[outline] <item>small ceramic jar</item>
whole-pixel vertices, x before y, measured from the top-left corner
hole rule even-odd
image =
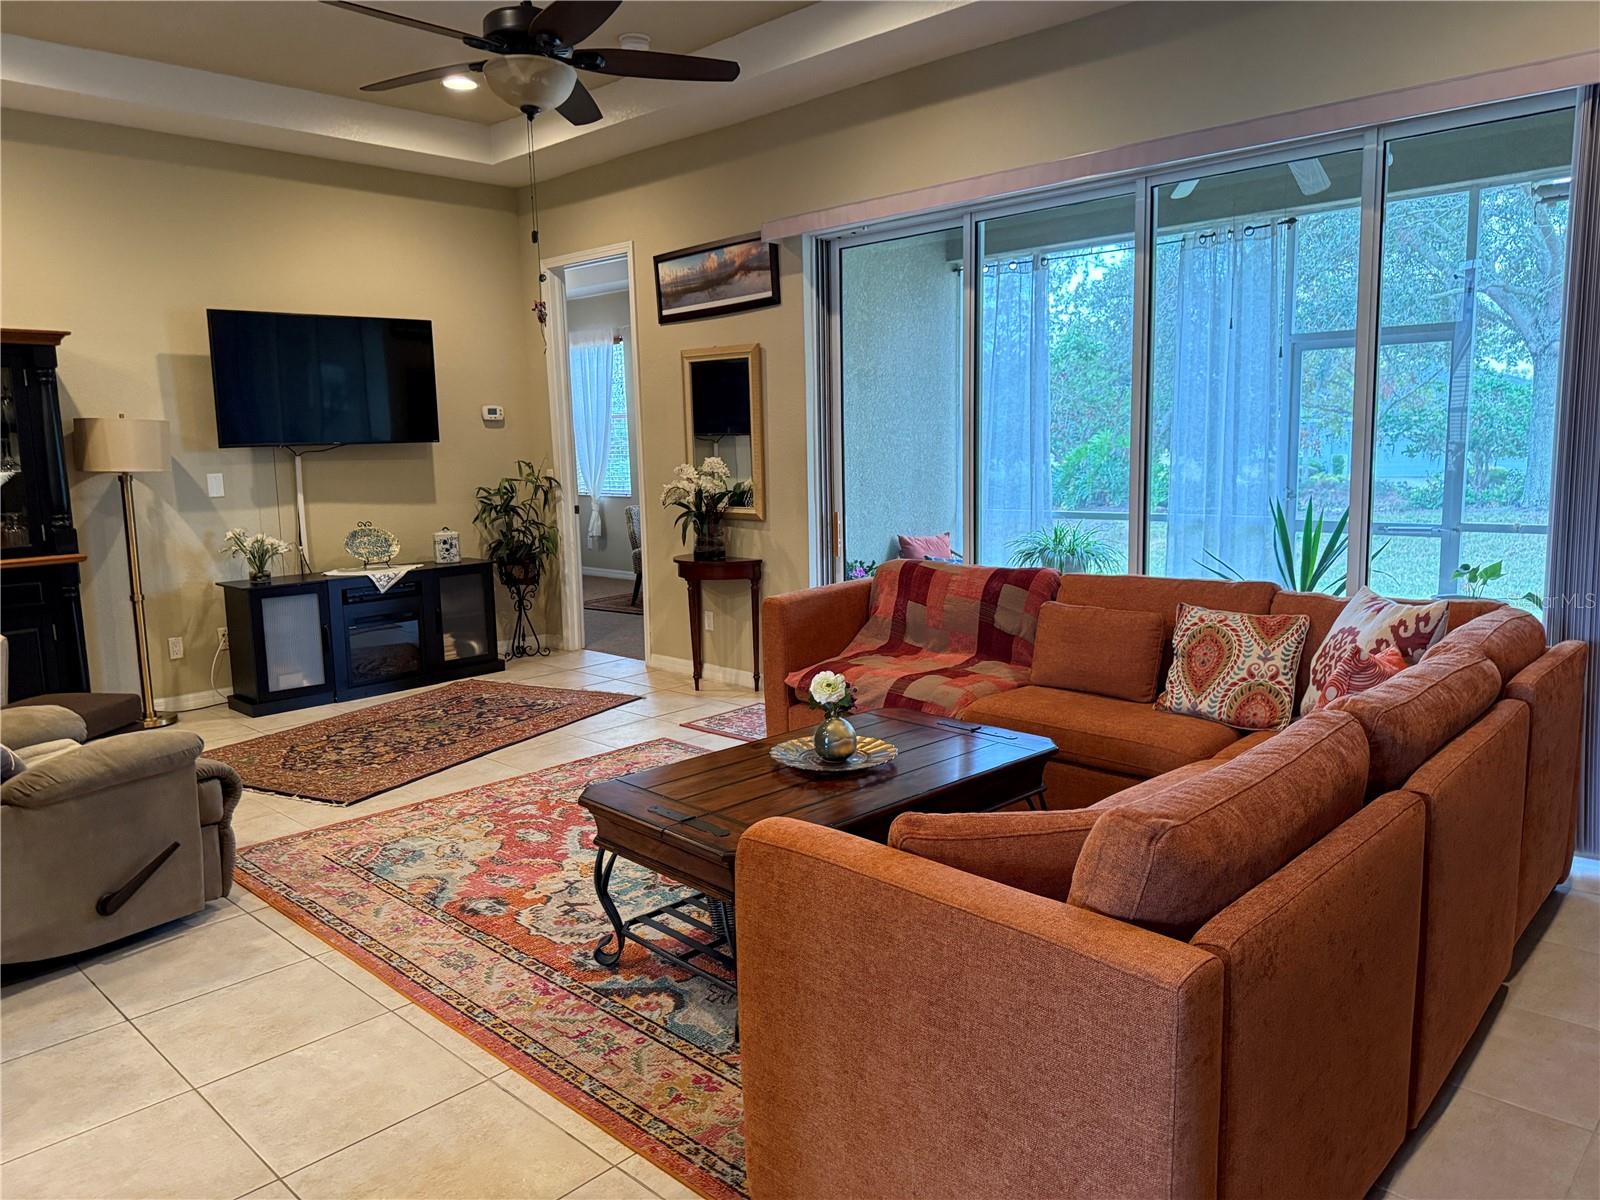
[[[459,563],[461,559],[460,546],[460,536],[458,532],[445,527],[434,533],[434,542],[435,562],[440,564]]]

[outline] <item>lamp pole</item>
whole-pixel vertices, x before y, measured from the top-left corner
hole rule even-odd
[[[121,489],[126,535],[130,596],[133,611],[142,708],[141,725],[146,729],[170,726],[178,720],[176,713],[157,713],[154,705],[146,623],[138,547],[137,524],[132,486],[134,478],[130,472],[124,471],[118,474]]]

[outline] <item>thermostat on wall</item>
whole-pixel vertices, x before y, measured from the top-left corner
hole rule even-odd
[[[505,411],[502,405],[486,405],[481,408],[482,418],[485,422],[503,422],[505,418]]]

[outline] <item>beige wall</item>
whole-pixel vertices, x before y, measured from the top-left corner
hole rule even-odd
[[[406,554],[425,555],[438,524],[469,529],[472,485],[550,450],[543,343],[527,311],[535,286],[525,223],[508,191],[9,112],[4,121],[0,314],[6,324],[72,328],[62,365],[67,414],[165,414],[178,426],[176,470],[140,486],[159,694],[202,690],[220,616],[215,587],[220,539],[229,524],[291,529],[287,472],[274,476],[267,451],[216,451],[203,313],[207,305],[429,316],[435,323],[443,439],[438,446],[341,450],[306,460],[317,565],[336,565],[344,530],[368,518],[399,533]],[[682,550],[665,513],[648,500],[685,453],[679,353],[686,348],[756,342],[765,348],[768,521],[735,525],[731,549],[766,559],[768,593],[807,585],[803,300],[796,244],[782,247],[782,306],[664,327],[654,321],[651,255],[755,228],[773,217],[1010,167],[1595,48],[1600,37],[1592,3],[1136,4],[548,182],[543,188],[542,248],[548,257],[632,241],[638,305],[641,459],[654,654],[687,659],[686,605],[670,557]],[[90,559],[86,605],[97,686],[131,687],[133,675],[117,514],[109,479],[77,481],[74,502]],[[746,671],[751,665],[744,594],[732,586],[707,589],[717,628],[706,640],[708,662]],[[484,430],[476,410],[489,401],[508,406],[504,430]],[[207,500],[203,475],[217,469],[227,475],[227,499]],[[163,650],[169,634],[186,636],[188,659],[169,665]]]
[[[732,550],[765,558],[769,594],[808,584],[802,287],[797,243],[782,247],[782,306],[739,315],[661,326],[653,318],[650,259],[664,251],[754,229],[767,220],[835,204],[1231,122],[1569,54],[1600,45],[1600,24],[1590,3],[1427,3],[1179,4],[1135,3],[1057,29],[917,69],[737,126],[641,153],[552,181],[541,188],[543,247],[553,257],[631,239],[640,306],[639,353],[642,422],[641,491],[648,499],[685,452],[678,353],[692,347],[759,341],[766,353],[768,521],[734,527]],[[670,558],[680,550],[663,510],[646,502],[647,586],[652,592],[652,654],[687,658],[686,606]],[[744,596],[731,587],[707,589],[717,626],[707,637],[707,661],[745,670],[750,661]]]
[[[7,326],[69,328],[59,368],[65,422],[78,415],[164,416],[174,424],[174,470],[136,482],[156,695],[175,696],[205,692],[223,614],[216,579],[244,575],[241,562],[219,558],[224,531],[236,525],[293,538],[293,484],[286,454],[275,476],[269,449],[217,450],[204,310],[209,306],[429,318],[434,328],[441,425],[439,444],[341,449],[305,458],[311,548],[317,568],[351,564],[341,550],[345,531],[364,518],[399,535],[403,560],[432,559],[432,532],[445,523],[463,532],[464,551],[474,551],[472,488],[508,472],[515,459],[548,453],[548,422],[530,383],[528,305],[516,250],[519,225],[511,191],[8,111],[3,131],[0,315]],[[136,688],[120,513],[114,477],[76,476],[71,489],[86,562],[83,571],[92,679],[98,689]],[[478,408],[493,401],[508,409],[504,428],[485,428]],[[206,473],[224,473],[226,497],[207,498]],[[168,662],[167,637],[185,638],[186,658]],[[229,683],[226,659],[218,664],[218,686]]]

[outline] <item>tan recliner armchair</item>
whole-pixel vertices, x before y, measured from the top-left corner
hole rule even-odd
[[[66,709],[42,705],[0,712],[0,739],[27,767],[0,785],[0,961],[11,963],[51,958],[96,947],[194,912],[230,891],[235,850],[231,819],[241,794],[241,779],[230,766],[201,757],[201,738],[173,728],[110,736],[85,745],[83,719]]]

